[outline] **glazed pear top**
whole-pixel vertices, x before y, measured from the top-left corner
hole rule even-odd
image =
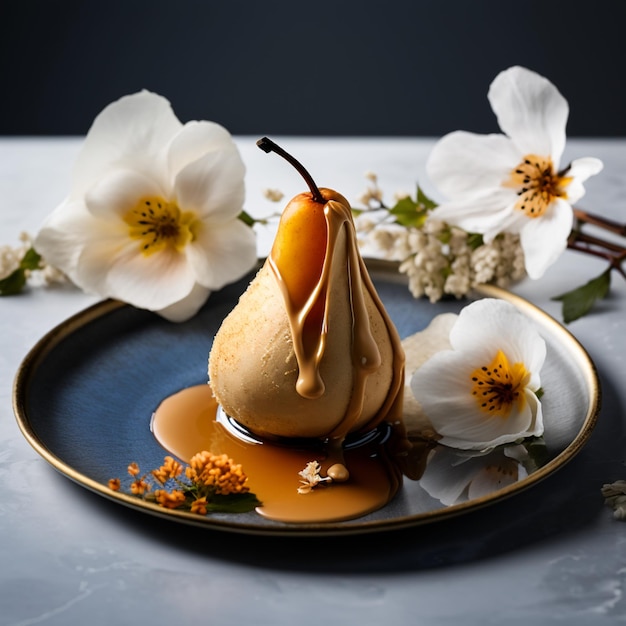
[[[260,436],[317,438],[343,440],[348,433],[372,428],[383,420],[400,421],[402,391],[404,380],[404,355],[397,332],[380,301],[359,252],[349,202],[333,190],[316,188],[314,192],[302,193],[293,198],[284,210],[270,255],[236,306],[226,318],[215,338],[209,361],[209,380],[217,400],[228,415]]]
[[[300,395],[314,400],[325,393],[325,385],[320,375],[320,361],[324,354],[328,338],[329,294],[336,279],[331,280],[334,265],[339,265],[339,271],[356,281],[354,292],[349,294],[353,317],[366,317],[364,297],[359,286],[361,273],[352,265],[359,260],[342,230],[351,222],[350,206],[345,198],[333,190],[320,189],[324,202],[314,201],[310,192],[299,194],[286,207],[268,260],[282,291],[291,327],[291,332],[299,373],[296,389]],[[367,330],[367,320],[352,319],[353,351],[358,352],[359,368],[371,373],[381,366],[381,356],[374,338]],[[344,250],[336,251],[339,244]]]

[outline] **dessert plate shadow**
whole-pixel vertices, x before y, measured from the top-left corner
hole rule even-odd
[[[33,448],[59,472],[81,485],[120,504],[177,522],[230,532],[263,535],[333,535],[371,533],[433,523],[492,504],[533,486],[571,460],[587,441],[596,422],[600,401],[600,390],[596,370],[585,350],[561,324],[524,299],[496,287],[484,287],[474,297],[493,297],[508,300],[534,321],[546,341],[548,350],[542,376],[546,462],[522,480],[482,496],[447,506],[424,490],[418,481],[406,480],[399,494],[385,508],[355,520],[320,524],[289,524],[268,520],[255,513],[198,515],[164,508],[120,492],[112,492],[107,485],[109,478],[125,476],[127,464],[135,460],[143,470],[159,467],[166,452],[153,437],[149,426],[154,409],[167,397],[182,389],[207,382],[207,360],[213,336],[248,284],[252,275],[213,294],[197,316],[185,323],[173,324],[153,314],[113,301],[103,301],[67,319],[43,337],[25,357],[14,379],[13,407],[21,431]],[[368,260],[367,264],[382,301],[403,338],[425,328],[436,315],[445,312],[459,312],[468,300],[446,300],[433,304],[424,299],[414,299],[408,291],[406,280],[392,263]]]

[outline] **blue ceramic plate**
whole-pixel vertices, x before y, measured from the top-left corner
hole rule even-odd
[[[352,521],[318,524],[287,524],[265,519],[255,513],[198,515],[163,508],[108,488],[108,478],[123,475],[130,460],[136,460],[143,469],[159,467],[165,453],[150,431],[151,415],[161,401],[178,390],[207,381],[207,359],[214,334],[249,282],[250,276],[213,294],[198,315],[188,322],[174,325],[153,314],[112,301],[104,301],[68,319],[43,337],[24,359],[15,379],[13,403],[18,423],[27,440],[42,457],[64,475],[96,493],[143,512],[209,528],[252,534],[294,535],[365,533],[430,523],[491,504],[536,484],[570,460],[587,440],[596,421],[599,403],[599,387],[595,369],[583,347],[559,323],[526,301],[503,290],[491,287],[481,290],[475,297],[494,297],[509,300],[536,323],[549,348],[542,374],[542,388],[551,391],[543,397],[547,462],[519,482],[485,495],[447,507],[431,496],[416,482],[407,480],[398,496],[386,508]],[[422,329],[440,312],[458,312],[467,301],[446,300],[433,305],[424,299],[414,300],[395,264],[367,261],[378,292],[403,338]]]

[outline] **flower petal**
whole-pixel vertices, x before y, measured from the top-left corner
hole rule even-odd
[[[180,129],[182,125],[173,112],[170,103],[163,97],[147,91],[137,93],[123,97],[107,106],[95,119],[86,137],[75,166],[73,176],[73,194],[83,194],[97,179],[111,167],[124,167],[130,165],[136,170],[154,174],[154,179],[165,178],[166,164],[164,147]]]
[[[558,259],[567,246],[567,241],[573,225],[573,212],[569,203],[557,197],[550,205],[547,211],[540,218],[530,219],[520,232],[520,243],[523,250],[526,270],[530,278],[535,279],[541,278],[548,267]]]
[[[106,174],[89,189],[85,196],[85,203],[89,211],[96,217],[117,219],[122,217],[144,197],[165,197],[165,191],[155,180],[140,172],[127,169],[115,169]]]
[[[410,385],[414,395],[423,407],[429,418],[439,421],[446,418],[446,409],[441,408],[444,403],[461,407],[467,406],[473,409],[473,399],[471,395],[471,382],[469,373],[476,367],[471,358],[465,358],[463,354],[450,350],[442,350],[434,355],[412,374]]]
[[[460,197],[441,204],[430,213],[430,218],[444,221],[451,225],[455,225],[469,232],[483,234],[485,242],[490,242],[499,234],[504,231],[517,232],[523,223],[522,218],[526,219],[522,213],[512,210],[518,198],[514,190],[507,188],[495,188],[490,190],[485,190],[482,194],[469,197]]]
[[[159,315],[172,322],[183,322],[193,318],[209,297],[212,291],[196,283],[187,296],[177,302],[157,311]]]
[[[566,138],[565,132],[569,110],[568,103],[555,86],[547,79],[532,71],[522,67],[514,66],[500,73],[491,84],[488,94],[488,98],[501,128],[513,141],[523,154],[538,154],[542,156],[551,156],[556,166],[563,152]]]
[[[465,405],[444,399],[437,404],[431,404],[424,409],[434,428],[441,437],[439,441],[442,445],[463,450],[484,450],[534,435],[536,431],[535,425],[536,421],[531,407],[527,404],[520,410],[513,410],[506,419],[496,416],[490,416],[479,413],[476,406],[470,403],[471,395],[467,391],[467,401]],[[452,382],[449,377],[447,382]]]
[[[168,166],[171,173],[176,174],[189,164],[210,152],[219,152],[238,151],[230,133],[222,126],[214,122],[206,121],[194,121],[186,123],[172,139],[167,152]]]
[[[147,257],[140,252],[137,243],[124,236],[116,240],[109,238],[99,240],[84,249],[81,255],[78,276],[80,285],[89,286],[89,290],[94,291],[103,297],[110,297],[121,300],[139,308],[157,311],[165,308],[187,297],[195,285],[195,277],[183,254],[178,253],[174,250],[166,249]]]
[[[441,313],[434,317],[427,327],[423,330],[403,339],[402,343],[406,358],[406,371],[412,373],[437,352],[451,349],[449,338],[451,329],[456,323],[458,315],[454,313]]]
[[[87,245],[93,233],[100,230],[99,222],[89,213],[82,202],[66,199],[47,217],[34,240],[33,245],[36,251],[43,256],[46,262],[66,274],[77,285],[76,271],[82,249]]]
[[[451,506],[468,500],[485,496],[525,478],[528,474],[523,465],[514,458],[507,455],[510,448],[521,448],[521,446],[508,446],[507,448],[495,450],[487,454],[478,454],[470,457],[471,453],[455,451],[444,447],[436,448],[430,457],[424,474],[420,480],[420,485],[431,496],[438,499],[446,506]]]
[[[483,360],[488,364],[498,350],[502,350],[506,355],[510,363],[524,363],[527,370],[533,374],[538,374],[544,363],[547,349],[546,343],[530,319],[525,316],[512,304],[503,300],[485,298],[471,303],[463,308],[450,334],[450,341],[454,350],[473,354],[477,360]],[[537,379],[537,387],[541,383]]]
[[[467,489],[475,473],[482,462],[479,458],[467,458],[461,459],[457,453],[444,447],[439,447],[434,450],[429,459],[424,473],[419,481],[422,488],[431,496],[439,500],[446,506],[451,506],[467,499]]]
[[[483,135],[462,131],[455,131],[443,137],[436,143],[429,156],[426,167],[430,179],[446,196],[453,197],[460,195],[483,195],[484,191],[497,189],[509,176],[512,169],[517,166],[523,156],[508,137],[496,134]]]
[[[481,470],[475,474],[469,486],[468,495],[469,500],[486,496],[494,492],[516,483],[527,476],[527,472],[520,463],[498,452],[493,455],[497,458],[485,462],[485,464]]]
[[[187,256],[197,281],[204,286],[212,290],[220,289],[225,285],[240,278],[253,268],[257,261],[256,238],[254,231],[238,219],[233,219],[229,222],[216,225],[203,225],[195,241],[187,247]]]
[[[574,178],[567,188],[567,200],[572,204],[576,202],[585,195],[585,191],[582,183],[590,177],[599,173],[603,168],[603,164],[601,160],[591,157],[587,157],[574,160],[570,165],[565,175]]]
[[[544,433],[543,410],[542,405],[536,394],[529,387],[525,391],[527,404],[533,417],[533,423],[529,429],[527,434],[528,438],[532,436],[537,437],[541,437]]]
[[[182,210],[194,210],[203,218],[213,224],[232,220],[238,216],[242,209],[245,195],[244,180],[245,169],[238,151],[233,149],[219,152],[210,152],[184,167],[177,175],[175,181],[175,193],[178,204]]]

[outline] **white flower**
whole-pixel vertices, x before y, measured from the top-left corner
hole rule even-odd
[[[528,453],[522,445],[513,445],[493,450],[486,454],[461,454],[457,451],[443,447],[436,448],[431,454],[425,471],[420,480],[420,484],[427,493],[447,506],[482,497],[522,480],[528,476],[528,471],[522,463],[528,459]]]
[[[512,67],[497,76],[490,86],[488,98],[504,134],[480,135],[462,131],[450,133],[439,140],[429,157],[427,168],[430,178],[449,199],[434,210],[431,215],[469,231],[483,234],[486,243],[502,232],[519,233],[528,275],[532,278],[539,278],[564,250],[573,224],[572,204],[584,195],[583,181],[602,170],[602,162],[594,158],[579,158],[560,170],[559,163],[565,146],[568,103],[552,83],[535,73],[522,67]]]
[[[321,467],[317,461],[312,461],[307,463],[304,469],[299,472],[301,486],[296,490],[300,494],[307,494],[311,492],[313,488],[317,486],[321,482],[332,482],[331,478],[327,477],[323,477],[320,475]]]
[[[35,248],[48,263],[61,270],[84,291],[121,300],[138,307],[154,311],[171,320],[181,321],[193,316],[212,292],[243,276],[256,262],[255,233],[238,218],[244,199],[244,165],[230,134],[220,125],[207,121],[182,123],[176,118],[167,99],[143,90],[112,103],[98,115],[88,133],[76,163],[69,195],[47,219],[35,241]]]
[[[6,278],[16,270],[19,266],[21,258],[23,257],[24,251],[20,249],[12,247],[8,245],[0,246],[0,279]]]
[[[532,436],[542,436],[543,422],[541,404],[537,396],[540,386],[540,372],[546,356],[546,344],[530,320],[521,314],[512,304],[499,300],[486,298],[469,304],[462,310],[450,332],[449,341],[450,348],[437,352],[414,372],[410,381],[411,390],[434,429],[441,436],[439,443],[459,449],[483,450]]]
[[[614,514],[615,519],[622,520],[626,520],[626,481],[622,480],[619,480],[612,483],[604,484],[601,489],[601,492],[605,499],[605,504],[612,507],[614,511],[613,516]]]

